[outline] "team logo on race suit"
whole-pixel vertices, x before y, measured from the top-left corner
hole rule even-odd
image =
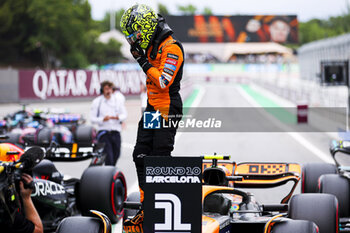
[[[173,54],[169,53],[167,55],[168,58],[172,58],[173,59],[178,60],[179,56],[178,58],[178,55]]]
[[[143,123],[144,129],[160,129],[161,125],[161,114],[158,109],[155,113],[155,111],[151,112],[144,112],[144,116]]]
[[[161,88],[165,88],[169,83],[169,81],[162,75],[159,80]]]
[[[174,75],[174,72],[171,70],[167,68],[164,68],[163,71],[168,74],[172,76]]]
[[[171,76],[164,72],[162,73],[162,77],[163,77],[169,81],[170,82],[172,78]]]
[[[176,70],[176,66],[166,63],[165,63],[164,67],[174,71]]]
[[[167,60],[166,58],[166,63],[171,64],[176,66],[177,65],[177,61],[173,59],[169,58]]]

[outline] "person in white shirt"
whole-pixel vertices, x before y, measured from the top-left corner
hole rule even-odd
[[[141,113],[142,115],[145,110],[147,106],[147,100],[148,102],[147,94],[147,90],[146,85],[142,82],[141,81],[140,87],[140,91],[141,107]]]
[[[113,89],[113,94],[117,96],[117,98],[120,98],[124,103],[125,101],[125,96],[121,93],[120,89],[114,86],[113,85],[112,91]]]
[[[123,95],[117,95],[113,94],[113,83],[108,81],[101,82],[101,95],[94,99],[92,103],[91,110],[90,114],[91,122],[98,125],[98,132],[97,136],[98,142],[105,143],[104,151],[106,155],[105,165],[110,165],[115,166],[120,155],[121,139],[120,133],[122,129],[122,123],[127,117],[127,112],[125,106],[125,99]]]
[[[121,102],[125,103],[125,97],[120,90],[120,89],[114,86],[113,87],[113,95],[116,95],[116,99],[117,97]],[[122,129],[123,131],[126,127],[126,124],[124,120],[122,123]]]

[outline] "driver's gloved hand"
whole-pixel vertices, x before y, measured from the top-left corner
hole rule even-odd
[[[139,43],[134,43],[131,47],[130,51],[132,55],[136,60],[145,73],[147,73],[148,69],[150,69],[152,66],[149,62],[146,55],[145,54],[143,50],[140,46]]]
[[[146,57],[146,56],[142,48],[141,48],[139,43],[136,42],[132,45],[131,46],[130,51],[132,55],[136,60],[141,57]]]

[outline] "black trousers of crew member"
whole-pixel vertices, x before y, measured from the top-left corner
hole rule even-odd
[[[133,153],[133,158],[136,167],[138,178],[140,188],[143,189],[144,183],[144,156],[170,156],[173,149],[177,127],[163,128],[161,124],[161,129],[144,129],[143,125],[144,119],[143,115],[140,121],[139,120],[137,138]],[[176,116],[182,115],[182,103],[181,101],[179,107],[170,106],[169,115],[178,115]],[[145,111],[154,111],[152,106],[148,105]],[[173,117],[171,121],[179,121],[182,117]],[[164,120],[161,116],[161,122]]]
[[[120,132],[116,131],[99,131],[98,136],[98,142],[104,143],[105,144],[104,149],[104,153],[106,154],[105,165],[110,165],[115,166],[120,155],[121,139]]]

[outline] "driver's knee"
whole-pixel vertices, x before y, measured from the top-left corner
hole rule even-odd
[[[133,161],[134,161],[136,166],[142,166],[143,168],[143,161],[144,157],[150,154],[151,149],[150,145],[143,143],[136,143],[135,148],[134,146],[133,157]]]
[[[133,160],[137,168],[138,167],[143,167],[144,163],[144,159],[147,155],[143,153],[133,153]]]

